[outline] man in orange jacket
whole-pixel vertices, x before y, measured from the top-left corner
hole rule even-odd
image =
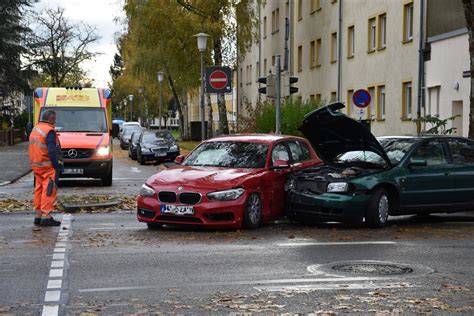
[[[34,224],[42,226],[59,226],[60,222],[55,220],[50,214],[53,210],[53,206],[56,199],[57,181],[57,177],[60,167],[61,162],[58,156],[60,153],[60,144],[55,129],[56,112],[47,109],[43,114],[42,119],[33,129],[29,138],[29,156],[31,167],[34,173],[35,179],[34,206],[36,213]]]

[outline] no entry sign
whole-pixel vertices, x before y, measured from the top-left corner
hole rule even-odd
[[[359,89],[353,93],[352,100],[355,106],[360,107],[358,108],[363,108],[367,107],[370,103],[371,101],[371,97],[370,93],[366,90],[363,89]]]
[[[205,73],[206,73],[205,79],[206,83],[205,89],[205,93],[232,93],[232,70],[228,67],[206,67]]]

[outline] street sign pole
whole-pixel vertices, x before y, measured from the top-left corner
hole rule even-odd
[[[276,55],[276,130],[275,134],[279,135],[281,134],[280,125],[280,115],[281,95],[281,76],[280,59],[280,55]]]

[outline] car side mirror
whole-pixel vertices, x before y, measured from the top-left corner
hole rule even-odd
[[[409,167],[422,167],[427,166],[427,160],[421,159],[410,159],[408,166]]]
[[[185,157],[184,155],[180,155],[176,157],[174,161],[175,163],[180,164],[184,161]]]
[[[271,169],[283,169],[290,168],[290,166],[289,161],[285,160],[276,160],[270,168]]]

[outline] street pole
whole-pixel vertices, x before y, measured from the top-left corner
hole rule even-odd
[[[129,121],[132,121],[133,119],[133,106],[132,108],[133,95],[129,95],[128,98],[129,96],[130,106],[130,114]]]
[[[281,134],[280,125],[280,115],[281,95],[281,76],[280,59],[280,55],[276,55],[276,130],[275,134],[279,135]]]
[[[206,139],[205,134],[205,120],[204,101],[204,51],[200,51],[201,59],[201,95],[200,99],[201,119],[201,140],[205,140]]]

